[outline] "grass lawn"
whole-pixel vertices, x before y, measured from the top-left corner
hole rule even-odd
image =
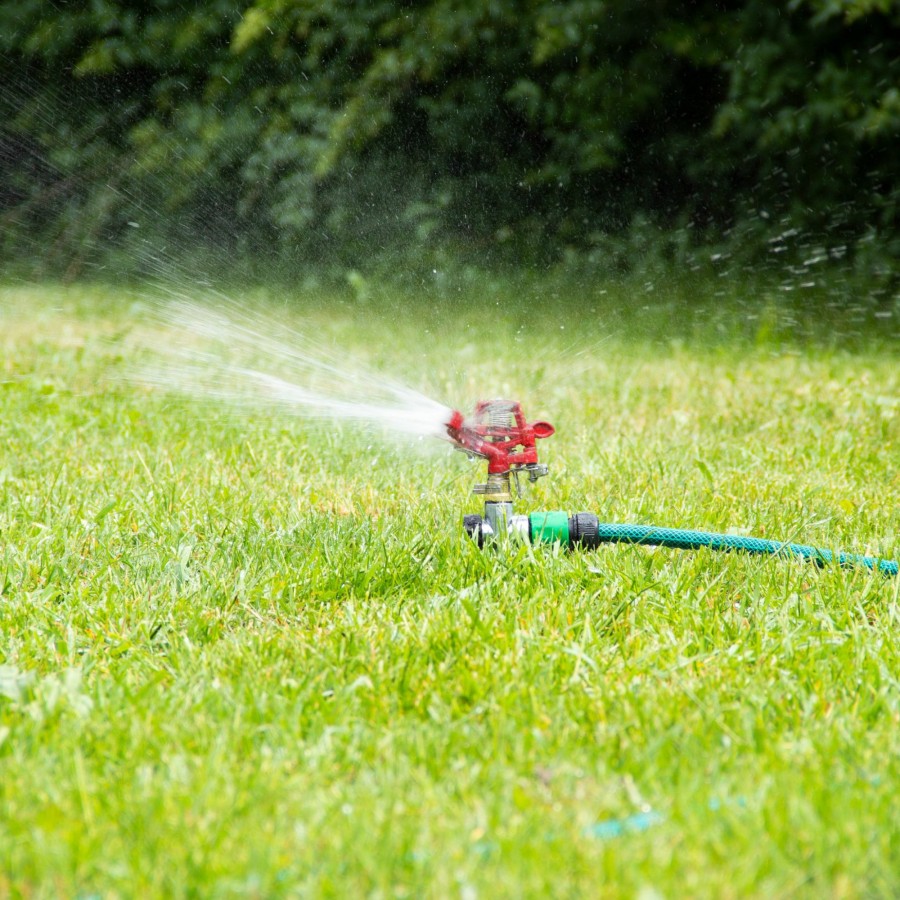
[[[462,534],[461,515],[481,508],[469,491],[483,471],[449,449],[259,410],[239,414],[210,400],[187,401],[122,381],[134,332],[142,330],[139,292],[108,288],[11,286],[0,295],[0,897],[505,896],[896,896],[900,891],[900,647],[900,578],[756,557],[618,546],[581,554],[547,547],[481,552]],[[518,508],[595,511],[603,520],[744,533],[896,558],[900,555],[900,346],[896,315],[781,305],[778,293],[750,298],[734,284],[703,286],[696,306],[685,306],[686,289],[594,289],[577,296],[533,296],[500,289],[403,303],[385,291],[350,298],[297,291],[290,316],[346,356],[464,410],[480,397],[511,396],[558,429],[540,448],[552,474],[527,491]],[[273,296],[257,290],[246,302],[271,305]]]

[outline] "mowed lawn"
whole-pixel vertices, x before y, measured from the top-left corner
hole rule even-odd
[[[0,289],[0,897],[523,896],[896,896],[900,891],[900,593],[900,579],[779,559],[618,546],[580,554],[549,547],[480,551],[462,533],[461,516],[480,509],[470,490],[483,471],[449,447],[260,409],[238,413],[210,399],[174,397],[127,381],[135,337],[149,328],[138,289],[18,286]],[[593,288],[578,296],[536,296],[509,290],[396,297],[387,289],[363,294],[249,292],[237,300],[272,307],[356,365],[388,374],[443,402],[467,409],[478,397],[511,396],[558,429],[540,448],[552,474],[524,493],[519,510],[587,510],[607,521],[738,532],[896,558],[900,553],[900,345],[895,311],[849,314],[791,307],[730,281],[688,306],[692,290]]]

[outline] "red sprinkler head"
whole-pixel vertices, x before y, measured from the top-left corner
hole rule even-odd
[[[453,412],[447,426],[448,435],[457,448],[488,460],[488,474],[500,475],[524,468],[529,474],[532,481],[546,473],[546,467],[538,463],[535,440],[553,436],[555,429],[551,424],[542,421],[527,423],[519,402],[503,400],[492,400],[478,402],[471,417],[466,418],[458,411]]]

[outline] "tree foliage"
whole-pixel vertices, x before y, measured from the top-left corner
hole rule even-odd
[[[0,146],[4,174],[0,202],[7,250],[24,237],[62,260],[122,239],[135,224],[168,231],[182,241],[210,239],[257,252],[332,253],[354,260],[382,249],[455,244],[486,252],[505,247],[531,257],[594,245],[637,220],[713,237],[738,225],[763,240],[772,225],[879,242],[897,252],[900,104],[898,46],[900,6],[891,0],[696,0],[692,3],[657,0],[433,0],[260,0],[195,4],[101,0],[60,4],[23,0],[0,6],[0,98],[5,106]]]

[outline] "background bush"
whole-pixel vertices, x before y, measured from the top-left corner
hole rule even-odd
[[[442,0],[412,4],[398,0],[263,0],[198,4],[21,0],[0,6],[0,130],[2,253],[74,274],[107,261],[116,249],[149,267],[162,251],[210,247],[259,260],[330,260],[356,268],[379,258],[458,256],[543,263],[635,244],[629,233],[656,234],[664,257],[713,241],[755,253],[794,249],[803,257],[859,256],[887,273],[900,254],[898,169],[900,4],[887,0],[700,0],[690,3],[659,0]]]

